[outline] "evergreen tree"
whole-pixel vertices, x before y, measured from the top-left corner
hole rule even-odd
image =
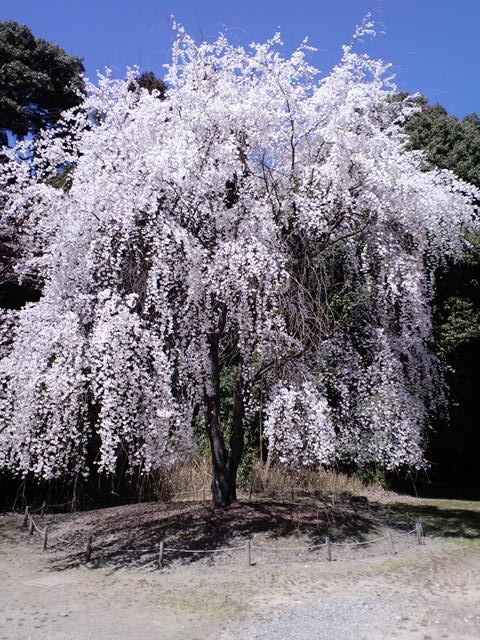
[[[80,103],[84,85],[82,75],[84,67],[81,59],[66,53],[62,48],[45,40],[35,38],[29,28],[12,21],[0,22],[0,143],[7,144],[7,131],[20,139],[31,133],[36,134],[40,129],[49,127],[57,122],[62,112]]]
[[[68,54],[58,46],[34,37],[29,28],[12,21],[0,22],[0,145],[8,145],[8,133],[20,139],[30,134],[37,136],[40,130],[53,126],[60,118],[63,111],[81,103],[84,86],[82,75],[84,68],[81,59]],[[26,280],[20,284],[15,275],[14,266],[19,258],[21,239],[21,220],[18,215],[7,217],[0,215],[0,308],[21,308],[26,302],[39,299],[39,283],[34,280]],[[5,157],[0,154],[0,161],[5,162]]]
[[[449,366],[448,380],[450,387],[450,418],[437,423],[431,438],[430,453],[433,464],[433,478],[478,485],[480,474],[476,456],[480,443],[480,412],[477,397],[480,354],[480,233],[470,237],[470,246],[460,261],[439,272],[437,292],[438,314],[436,320],[436,328],[438,351],[444,361]],[[406,129],[410,136],[412,148],[425,150],[427,169],[437,167],[451,170],[461,178],[480,188],[480,117],[473,113],[461,120],[450,114],[440,105],[430,105],[424,97],[418,101],[422,109],[408,120]]]

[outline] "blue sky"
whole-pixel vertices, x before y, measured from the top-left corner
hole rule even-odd
[[[423,92],[432,102],[439,102],[460,118],[474,111],[480,112],[480,84],[478,80],[480,57],[480,0],[296,0],[292,1],[206,0],[0,0],[0,20],[12,19],[29,26],[35,35],[59,44],[69,52],[83,57],[89,77],[94,77],[96,70],[110,65],[116,75],[123,75],[127,65],[139,64],[144,70],[153,70],[161,76],[163,63],[168,62],[172,36],[169,17],[173,14],[195,38],[211,39],[226,26],[232,39],[241,44],[264,40],[278,30],[282,33],[286,53],[290,52],[308,35],[311,43],[320,49],[313,60],[325,74],[338,60],[342,43],[348,42],[356,24],[370,11],[385,33],[364,46],[369,53],[392,63],[399,88],[413,92]]]

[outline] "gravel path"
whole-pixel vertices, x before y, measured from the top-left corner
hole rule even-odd
[[[41,554],[38,539],[25,533],[18,518],[0,517],[0,640],[388,640],[480,640],[480,537],[470,525],[462,538],[455,527],[455,536],[427,540],[426,546],[405,549],[394,558],[388,551],[376,557],[330,562],[311,562],[305,558],[296,562],[254,566],[193,564],[173,567],[162,572],[142,568],[94,567],[65,567],[64,556],[54,550]]]
[[[240,628],[223,636],[221,640],[273,640],[344,640],[349,637],[358,640],[389,640],[395,636],[402,622],[409,619],[409,607],[407,603],[396,598],[388,598],[380,600],[376,597],[370,597],[337,595],[316,600],[306,604],[301,603],[288,607],[262,619],[246,628]]]

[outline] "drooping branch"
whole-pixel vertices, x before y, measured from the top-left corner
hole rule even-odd
[[[422,158],[406,149],[398,121],[401,103],[391,118],[391,81],[381,79],[386,66],[346,47],[340,64],[320,83],[301,49],[285,60],[277,51],[277,39],[244,51],[225,40],[197,45],[180,30],[166,79],[169,89],[163,100],[131,83],[102,76],[77,111],[66,114],[60,139],[47,133],[25,143],[19,153],[32,152],[29,163],[12,160],[1,164],[2,220],[22,220],[22,252],[14,271],[21,277],[39,272],[45,284],[40,301],[21,310],[15,320],[14,338],[1,334],[0,382],[0,466],[49,478],[89,471],[86,451],[96,445],[95,464],[100,471],[112,472],[120,455],[135,469],[145,471],[174,464],[195,452],[193,421],[204,426],[211,446],[214,504],[224,506],[235,500],[235,479],[254,402],[252,388],[261,380],[266,433],[271,451],[290,464],[326,465],[340,459],[355,463],[371,461],[389,468],[422,466],[423,429],[442,387],[435,358],[430,351],[432,332],[433,268],[462,249],[463,229],[474,227],[473,190],[450,174],[423,171]],[[235,368],[232,424],[221,425],[221,376]],[[49,180],[57,167],[74,166],[67,190],[56,189]],[[95,420],[86,421],[85,397],[95,405]]]

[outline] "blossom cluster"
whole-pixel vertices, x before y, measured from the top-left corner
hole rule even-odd
[[[47,131],[32,143],[32,159],[26,164],[19,149],[0,169],[6,200],[3,215],[23,220],[23,253],[17,269],[20,278],[40,274],[44,282],[42,299],[18,312],[13,339],[7,341],[0,365],[1,387],[0,466],[50,477],[87,470],[89,443],[99,442],[95,463],[110,472],[121,455],[134,467],[146,470],[173,463],[193,450],[192,417],[201,410],[214,385],[212,370],[238,364],[246,386],[261,383],[270,400],[266,407],[266,433],[272,450],[288,463],[328,464],[337,459],[356,461],[375,460],[389,468],[421,465],[425,426],[440,385],[436,359],[431,355],[434,270],[447,256],[457,256],[463,247],[463,231],[476,225],[472,189],[449,172],[422,171],[422,154],[408,151],[401,123],[409,106],[393,100],[387,65],[345,47],[341,62],[324,78],[309,64],[306,44],[287,59],[279,55],[279,37],[247,49],[231,45],[223,35],[216,42],[197,44],[179,27],[167,76],[167,100],[145,91],[129,92],[129,82],[101,75],[79,110],[65,114],[61,136]],[[68,172],[68,183],[60,190],[51,178]],[[212,357],[212,345],[218,346],[218,362]]]

